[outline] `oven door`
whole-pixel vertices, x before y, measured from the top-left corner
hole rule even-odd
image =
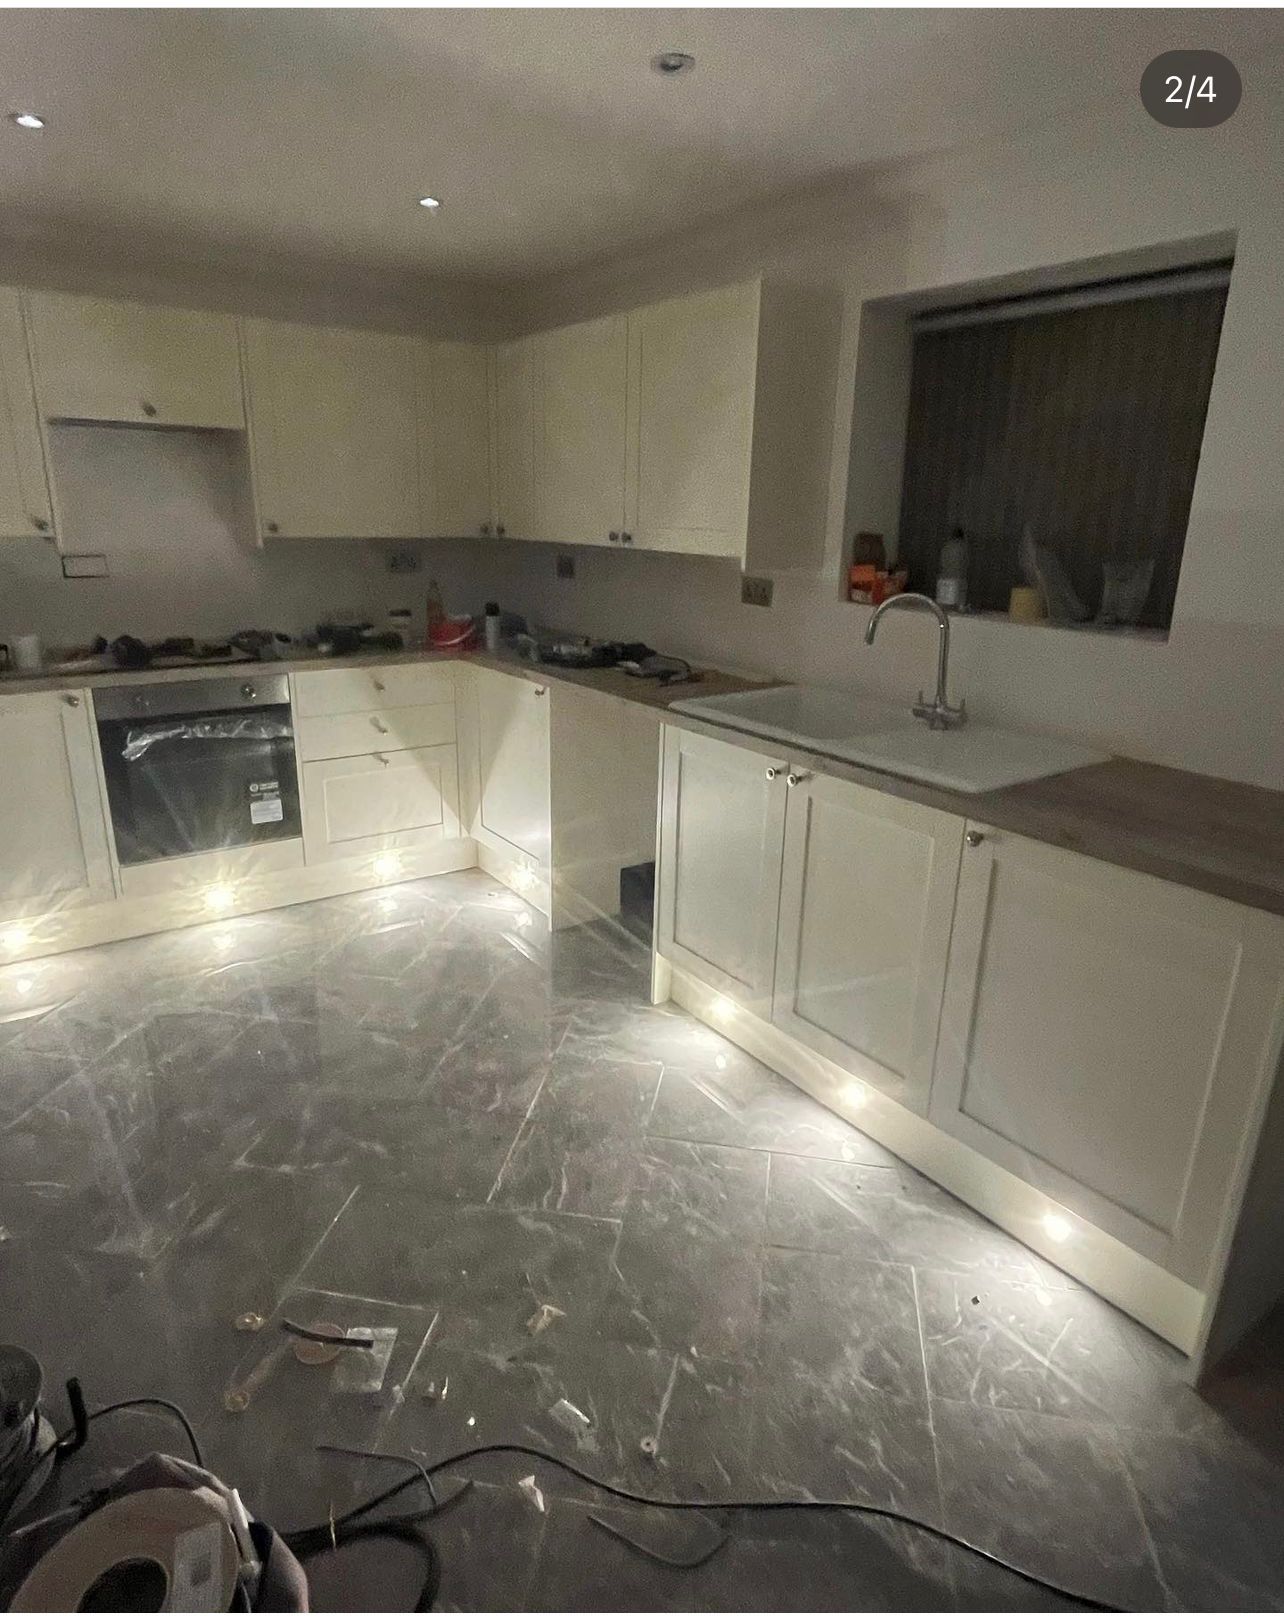
[[[290,706],[286,703],[238,710],[99,720],[99,738],[118,856],[121,866],[301,836],[298,784]]]

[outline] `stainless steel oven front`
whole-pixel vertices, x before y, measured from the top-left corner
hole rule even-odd
[[[301,836],[297,769],[287,675],[273,673],[186,681],[142,682],[97,689],[94,694],[96,719],[118,859],[126,865]]]

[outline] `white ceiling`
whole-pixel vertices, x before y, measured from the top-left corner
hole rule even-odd
[[[0,125],[0,235],[34,244],[123,235],[190,260],[202,256],[498,281],[556,270],[789,188],[834,178],[839,172],[984,140],[1135,91],[1142,68],[1158,50],[1192,44],[1222,49],[1239,63],[1284,46],[1284,19],[1271,11],[857,10],[8,10],[0,14],[0,112],[32,107],[50,120],[39,135]],[[696,55],[695,71],[671,81],[648,71],[649,57],[671,47]],[[425,190],[445,199],[435,216],[415,206]]]

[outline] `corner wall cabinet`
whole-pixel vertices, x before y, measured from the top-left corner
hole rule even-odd
[[[57,293],[31,292],[26,296],[39,405],[45,419],[68,419],[164,426],[243,429],[245,424],[236,317],[210,312]]]
[[[1188,1348],[1216,1280],[1284,1043],[1284,919],[841,780],[814,767],[667,724],[664,733],[656,951],[668,968],[688,976],[685,1003],[843,1111],[854,1082],[884,1100],[851,1117],[936,1177],[1036,1244],[1048,1200],[1100,1236],[1092,1283]],[[1072,1246],[1052,1255],[1074,1270],[1083,1256]]]
[[[0,777],[0,823],[4,829],[4,857],[0,865],[0,920],[43,919],[71,908],[114,898],[104,805],[99,791],[89,700],[83,690],[0,695],[0,756],[5,762]]]
[[[370,332],[256,320],[243,321],[245,376],[254,485],[260,537],[414,538],[424,533],[420,509],[418,403],[420,351],[415,339]]]
[[[447,537],[484,536],[492,533],[494,500],[490,448],[490,364],[487,346],[463,342],[431,342],[423,345],[419,365],[419,461],[421,528],[424,535]]]
[[[495,346],[492,356],[492,406],[491,410],[494,504],[492,531],[499,538],[532,538],[538,529],[536,458],[537,454],[537,423],[538,347],[536,339],[526,338]]]
[[[0,288],[0,538],[48,537],[53,533],[54,520],[20,294],[16,288]]]
[[[623,545],[628,534],[626,507],[628,320],[622,315],[543,332],[538,339],[538,402],[536,444],[538,503],[537,538],[585,545]]]

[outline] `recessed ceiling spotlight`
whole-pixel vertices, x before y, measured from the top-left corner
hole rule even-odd
[[[46,120],[41,116],[33,112],[22,111],[9,114],[10,121],[24,129],[36,131],[46,128]]]
[[[653,56],[650,63],[652,70],[664,77],[672,77],[690,71],[695,65],[694,57],[683,51],[666,51]]]
[[[420,207],[430,211],[438,210],[442,206],[440,199],[431,195],[424,195],[417,200]]]

